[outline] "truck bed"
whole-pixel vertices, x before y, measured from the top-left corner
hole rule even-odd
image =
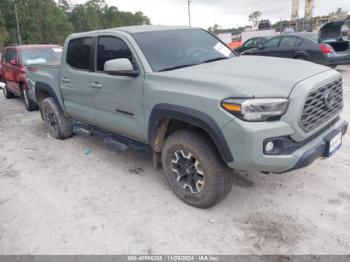
[[[60,68],[60,61],[56,61],[58,62],[44,64],[32,65],[28,67],[27,77],[28,81],[29,89],[29,95],[31,99],[37,103],[37,101],[35,93],[35,85],[39,83],[44,83],[54,88],[55,92],[60,92],[59,89],[59,83],[58,83]]]

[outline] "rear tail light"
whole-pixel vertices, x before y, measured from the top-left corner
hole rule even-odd
[[[322,53],[327,54],[332,53],[333,51],[332,47],[330,45],[326,44],[320,44],[320,49]]]

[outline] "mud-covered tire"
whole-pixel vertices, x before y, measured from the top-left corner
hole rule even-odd
[[[64,139],[72,136],[73,135],[72,128],[72,123],[70,119],[63,115],[63,114],[59,109],[53,98],[49,97],[43,100],[41,108],[45,124],[48,129],[50,134],[53,138],[60,139]]]
[[[188,204],[200,208],[209,208],[215,205],[224,199],[228,195],[232,188],[233,182],[233,170],[227,167],[219,155],[216,148],[208,137],[200,132],[193,130],[179,130],[169,135],[165,142],[162,152],[162,165],[170,187],[179,198]],[[177,175],[181,169],[182,173],[191,172],[187,169],[198,170],[201,172],[194,171],[194,177],[201,177],[201,190],[195,186],[190,187],[186,184],[187,180],[183,180],[184,176]],[[182,160],[187,161],[185,171],[178,163],[174,164],[179,158],[179,153],[188,157],[191,153],[191,160]],[[193,162],[195,167],[187,168],[189,162]],[[190,184],[195,185],[199,182],[192,183],[189,179]]]
[[[21,91],[25,107],[27,110],[28,111],[34,111],[38,109],[36,108],[38,108],[36,103],[29,97],[28,92],[25,88],[21,88]]]
[[[5,98],[10,99],[14,98],[15,96],[15,94],[10,91],[9,92],[6,86],[3,88],[3,91]],[[2,82],[2,78],[0,78],[1,83]]]

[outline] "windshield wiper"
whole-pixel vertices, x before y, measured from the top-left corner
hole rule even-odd
[[[187,67],[193,66],[195,65],[199,65],[197,64],[184,64],[186,65],[181,65],[169,67],[159,70],[158,72],[168,71],[182,68]]]
[[[218,57],[210,59],[209,59],[202,62],[203,63],[208,63],[216,61],[228,59],[227,57]]]

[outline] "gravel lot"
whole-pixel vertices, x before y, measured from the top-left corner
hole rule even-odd
[[[316,161],[311,167],[281,175],[269,175],[258,173],[237,173],[235,184],[229,197],[215,207],[208,210],[202,210],[191,207],[178,200],[169,188],[162,172],[153,170],[151,154],[131,152],[121,153],[114,152],[105,147],[101,139],[76,137],[62,141],[49,137],[38,112],[27,112],[21,99],[6,100],[1,91],[0,100],[0,254],[206,254],[348,254],[350,250],[350,140],[348,135],[343,139],[343,149],[330,159]],[[350,121],[350,66],[337,68],[343,74],[345,102],[344,118]]]

